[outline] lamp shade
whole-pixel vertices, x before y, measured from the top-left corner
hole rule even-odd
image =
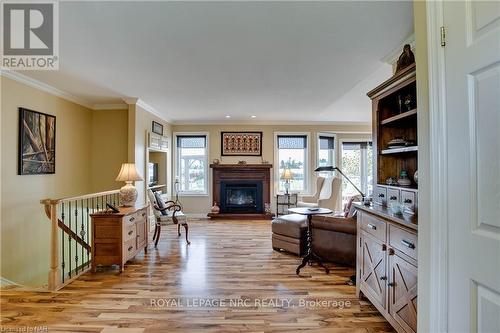
[[[141,181],[143,180],[141,176],[139,175],[137,171],[134,163],[123,163],[121,167],[120,171],[116,179],[116,181],[126,181],[124,182],[133,181]]]
[[[282,172],[281,178],[285,180],[289,180],[293,179],[292,173],[290,169],[289,168],[285,168],[287,169],[284,169],[283,174]]]
[[[328,171],[332,171],[336,170],[336,168],[330,165],[331,166],[320,166],[318,167],[313,171],[318,172]]]

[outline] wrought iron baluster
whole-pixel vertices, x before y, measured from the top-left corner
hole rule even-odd
[[[89,244],[89,220],[90,216],[89,205],[89,200],[87,197],[86,201],[87,211],[86,228],[87,226],[86,239],[86,243]],[[86,263],[88,268],[89,262],[89,251],[87,248],[87,258]]]
[[[99,206],[100,208],[99,203],[99,199],[97,196],[96,201],[96,207],[95,205],[96,211],[99,211]]]
[[[83,242],[85,240],[85,236],[84,223],[85,214],[83,202],[83,198],[81,201],[80,199],[81,207],[81,225],[80,236]],[[81,247],[81,267],[83,271],[84,265],[84,248],[83,246],[79,246]]]
[[[68,257],[69,269],[68,274],[69,278],[71,278],[72,270],[72,251],[71,247],[72,245],[71,240],[71,236],[72,235],[68,234],[68,240],[69,246],[68,244],[69,259]],[[68,204],[68,208],[69,224],[69,228],[71,231],[71,222],[72,212],[71,205],[71,201],[69,201]]]
[[[64,241],[65,239],[64,235],[64,231],[61,227],[61,246],[62,254],[61,258],[62,262],[61,261],[62,275],[62,282],[66,281],[65,280],[65,245]],[[62,206],[62,211],[61,218],[63,225],[65,222],[64,203],[63,201]]]
[[[78,234],[78,200],[75,200],[75,208],[74,212],[75,216],[75,229],[74,231],[77,236]],[[79,245],[75,238],[75,274],[78,274],[78,247]]]

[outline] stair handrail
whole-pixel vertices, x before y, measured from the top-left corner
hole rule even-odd
[[[59,243],[58,230],[60,228],[83,247],[89,250],[91,249],[89,244],[79,237],[77,233],[67,228],[57,215],[57,207],[62,203],[108,196],[118,194],[120,190],[111,190],[107,191],[99,192],[77,196],[67,197],[55,199],[48,198],[40,200],[40,202],[44,207],[45,214],[51,222],[50,243],[50,267],[48,277],[48,289],[52,291],[58,290],[63,285],[61,281],[61,270],[59,264],[60,259],[59,254]]]

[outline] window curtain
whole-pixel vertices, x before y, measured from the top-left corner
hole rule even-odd
[[[278,149],[303,149],[307,148],[307,136],[303,135],[297,135],[295,136],[278,136]]]
[[[177,136],[177,147],[180,148],[205,148],[206,146],[206,137],[204,136]]]

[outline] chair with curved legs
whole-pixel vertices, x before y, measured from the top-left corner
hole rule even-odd
[[[178,236],[181,236],[180,228],[181,224],[185,230],[185,238],[188,245],[191,243],[188,239],[188,226],[187,219],[186,215],[182,211],[181,206],[172,201],[163,201],[159,195],[155,195],[152,190],[148,190],[148,195],[151,206],[156,220],[154,233],[153,238],[155,242],[155,246],[156,248],[160,238],[161,228],[161,224],[168,225],[177,225]]]

